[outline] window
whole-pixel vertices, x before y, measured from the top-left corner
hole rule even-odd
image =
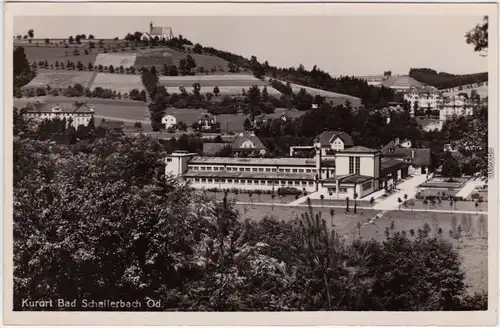
[[[271,172],[271,169],[270,168],[266,168],[265,171],[266,172]]]
[[[360,157],[356,157],[355,160],[355,172],[356,174],[360,174]]]
[[[208,178],[207,181],[208,183],[212,183],[213,181],[213,179],[212,178]]]
[[[347,188],[344,187],[340,187],[339,190],[340,193],[347,193]]]
[[[279,172],[284,172],[284,169],[279,169]]]
[[[239,168],[239,171],[242,172],[244,171],[244,168]]]
[[[252,184],[252,180],[247,180],[247,184]]]
[[[313,186],[313,182],[311,181],[309,181],[308,184],[309,186]]]
[[[217,167],[212,168],[216,171],[218,171],[219,168]]]
[[[273,181],[271,180],[267,180],[267,184],[269,185],[273,185]]]
[[[200,181],[200,179],[199,178],[195,178],[195,182],[199,183]]]
[[[200,167],[201,172],[202,171],[205,171],[205,167]]]
[[[260,180],[260,185],[265,185],[266,183],[266,181],[264,180]]]
[[[335,193],[336,191],[336,187],[335,186],[333,187],[329,187],[328,190],[329,193]]]
[[[353,174],[354,172],[354,157],[350,156],[349,159],[349,174]]]
[[[282,186],[285,186],[286,185],[286,181],[282,180],[281,183]]]
[[[276,168],[272,168],[271,172],[277,172],[277,169]]]
[[[198,166],[194,166],[194,170],[199,170],[199,167]]]
[[[312,170],[310,169],[306,169],[306,173],[311,173]]]
[[[249,172],[250,170],[250,168],[245,168],[245,171]]]
[[[193,170],[193,166],[188,166],[189,171],[190,170]]]
[[[263,168],[259,168],[258,170],[259,172],[263,172],[264,169]]]
[[[201,178],[201,182],[204,183],[206,182],[206,179],[205,178]]]
[[[172,162],[172,158],[167,158],[167,162]]]
[[[252,168],[253,173],[254,172],[257,172],[257,168]]]
[[[289,173],[290,171],[290,169],[284,169],[286,170],[284,171]]]
[[[292,172],[296,173],[297,171],[297,169],[292,169]]]
[[[233,179],[227,179],[228,184],[229,183],[233,183]]]
[[[363,191],[365,191],[372,188],[372,181],[371,181],[364,183],[362,186]]]

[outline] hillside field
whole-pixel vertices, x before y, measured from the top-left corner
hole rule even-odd
[[[476,90],[481,98],[484,98],[488,96],[488,86],[480,86],[482,87],[478,87],[470,89],[466,89],[459,91],[446,92],[442,95],[447,96],[456,96],[460,93],[466,93],[470,98],[471,92],[472,90]]]
[[[22,87],[22,89],[33,88],[45,88],[49,86],[54,89],[55,88],[66,88],[73,85],[77,84],[81,84],[82,86],[87,87],[94,73],[87,71],[76,71],[54,70],[40,70],[37,72],[37,76],[26,85]]]

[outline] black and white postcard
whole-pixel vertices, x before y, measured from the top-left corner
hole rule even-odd
[[[256,3],[17,3],[5,4],[4,200],[4,309],[6,324],[27,325],[394,325],[493,325],[497,324],[498,208],[498,173],[495,162],[498,151],[498,4]]]

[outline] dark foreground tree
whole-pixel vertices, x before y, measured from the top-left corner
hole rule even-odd
[[[327,227],[325,220],[310,207],[309,213],[287,223],[267,217],[258,222],[242,222],[226,197],[220,202],[215,203],[179,179],[164,175],[164,149],[158,142],[144,136],[135,138],[109,134],[90,143],[55,147],[51,143],[23,138],[20,133],[14,141],[14,308],[20,310],[21,299],[76,299],[141,301],[143,305],[138,311],[148,310],[145,305],[147,299],[159,300],[162,306],[153,310],[225,311],[356,310],[438,310],[485,309],[486,295],[467,296],[457,251],[443,239],[430,237],[425,227],[417,236],[410,238],[392,230],[384,242],[356,240],[350,243]],[[73,310],[84,310],[81,303]]]

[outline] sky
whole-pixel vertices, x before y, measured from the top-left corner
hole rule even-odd
[[[334,76],[347,75],[377,75],[389,70],[394,74],[407,74],[410,68],[430,68],[438,71],[459,74],[482,72],[488,71],[488,60],[473,51],[473,47],[465,43],[464,34],[483,20],[481,16],[422,16],[391,15],[393,16],[257,16],[248,17],[226,16],[221,17],[209,16],[188,17],[174,16],[170,17],[122,16],[17,16],[14,20],[14,35],[25,34],[30,27],[35,30],[35,38],[64,38],[78,34],[93,34],[97,38],[122,38],[129,32],[148,31],[150,21],[156,26],[170,26],[175,36],[180,34],[194,42],[248,57],[255,55],[261,63],[266,60],[272,65],[280,67],[297,67],[301,64],[310,70],[315,65]]]

